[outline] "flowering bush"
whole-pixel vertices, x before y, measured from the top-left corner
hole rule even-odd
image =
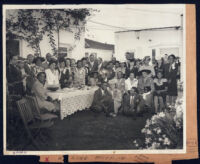
[[[142,143],[141,140],[136,140],[133,142],[136,148],[141,149],[181,149],[183,145],[183,109],[182,105],[183,101],[180,99],[176,101],[176,103],[175,107],[171,108],[170,109],[152,116],[152,118],[147,120],[146,123],[145,127],[141,130],[141,133],[145,135],[145,139]]]

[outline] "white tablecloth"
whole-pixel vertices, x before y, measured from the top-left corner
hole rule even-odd
[[[93,99],[94,93],[98,88],[99,87],[94,87],[92,88],[86,88],[83,90],[79,90],[71,88],[67,88],[53,92],[49,91],[48,94],[51,98],[60,100],[60,114],[61,120],[70,115],[76,112],[76,111],[83,110],[90,107],[92,103]]]

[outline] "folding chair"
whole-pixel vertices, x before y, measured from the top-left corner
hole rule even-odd
[[[33,115],[29,105],[26,100],[24,98],[18,101],[17,102],[17,106],[21,117],[27,133],[29,138],[33,143],[33,145],[37,148],[42,145],[36,141],[37,137],[41,137],[41,129],[46,129],[50,128],[53,124],[53,122],[43,122],[35,120],[34,116]]]
[[[54,114],[48,113],[42,114],[41,115],[40,110],[36,97],[34,96],[28,96],[27,94],[26,99],[28,102],[31,108],[33,114],[35,118],[40,120],[43,121],[50,120],[58,118],[58,116]]]

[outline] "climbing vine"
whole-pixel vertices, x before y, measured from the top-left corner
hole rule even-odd
[[[47,35],[49,39],[49,43],[52,48],[53,53],[57,55],[58,50],[57,48],[59,44],[59,30],[66,30],[72,32],[74,32],[74,36],[75,40],[79,40],[81,33],[85,30],[84,26],[86,22],[86,17],[90,16],[94,9],[81,8],[83,9],[26,9],[8,10],[7,13],[8,16],[6,20],[6,25],[7,39],[11,39],[14,37],[25,40],[32,49],[37,53],[41,55],[40,44],[43,39],[44,34],[48,34]],[[56,43],[54,32],[58,35],[58,42]]]

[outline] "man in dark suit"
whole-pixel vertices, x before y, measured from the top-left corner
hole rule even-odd
[[[95,59],[94,54],[91,54],[89,58],[88,66],[89,68],[89,73],[96,72],[98,71],[98,60]]]
[[[24,69],[27,75],[28,75],[26,79],[26,89],[28,93],[30,93],[34,82],[35,81],[34,70],[33,64],[34,56],[32,54],[28,54],[30,55],[27,55],[27,63],[24,64]]]
[[[49,53],[47,53],[46,56],[46,60],[47,61],[43,62],[42,67],[43,65],[44,69],[48,69],[49,67],[49,63],[53,58],[51,54]]]
[[[123,112],[125,115],[134,116],[137,114],[137,115],[141,116],[142,112],[144,108],[144,103],[145,105],[143,98],[138,93],[138,91],[136,87],[132,87],[131,90],[128,91],[128,94],[125,94],[123,98],[122,106]]]
[[[106,82],[102,82],[100,85],[99,89],[96,91],[95,92],[93,102],[91,108],[93,111],[99,113],[103,111],[106,113],[106,116],[112,116],[112,112],[114,111],[114,104],[111,93],[107,90],[108,84]]]

